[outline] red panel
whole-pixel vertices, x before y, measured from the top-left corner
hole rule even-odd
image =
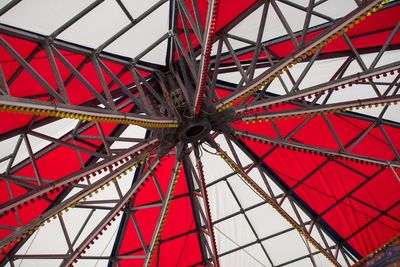
[[[224,27],[228,24],[252,5],[257,1],[253,0],[248,0],[236,1],[233,5],[232,1],[228,0],[220,0],[220,4],[216,26],[216,30],[218,31]]]
[[[376,250],[376,247],[381,247],[394,237],[399,235],[400,229],[400,223],[386,217],[381,217],[381,218],[365,228],[362,232],[356,235],[351,239],[349,240],[349,244],[355,246],[360,245],[360,254],[363,256],[367,256],[372,251]],[[397,219],[399,214],[397,213]],[[373,242],[370,241],[373,240]]]
[[[362,227],[369,222],[373,220],[374,217],[378,215],[378,212],[371,209],[364,205],[351,199],[347,199],[339,204],[324,216],[323,217],[333,228],[338,230],[342,237],[346,238],[350,236],[357,231]],[[360,250],[361,245],[359,244],[356,246],[357,250]]]
[[[263,123],[263,127],[259,127],[261,126],[257,124],[259,123],[251,123],[253,122],[248,123],[240,121],[233,123],[233,127],[234,127],[239,130],[246,131],[257,134],[262,134],[269,137],[277,138],[279,137],[271,122],[265,123]]]
[[[307,122],[307,124],[300,129],[292,138],[292,139],[302,143],[323,148],[331,149],[335,150],[339,149],[339,146],[335,140],[335,139],[324,119],[322,116],[316,116]]]
[[[15,50],[24,58],[28,57],[29,54],[36,48],[37,44],[32,42],[16,38],[14,38],[4,34],[0,34],[0,38],[1,37]],[[0,63],[6,79],[7,81],[11,77],[20,65],[8,51],[2,46],[0,46]]]
[[[190,199],[187,195],[188,189],[185,176],[182,168],[174,194],[175,199],[170,202],[170,207],[165,219],[161,234],[161,242],[159,246],[160,251],[160,262],[161,266],[188,266],[197,262],[201,262],[201,254],[198,241],[197,234],[190,233],[196,226],[193,217],[193,213]],[[146,245],[148,245],[154,233],[155,227],[160,214],[160,207],[141,209],[135,212],[135,216],[138,222],[139,227]],[[130,220],[124,234],[120,254],[129,255],[139,255],[143,253],[139,239],[136,230]],[[137,193],[134,205],[136,207],[147,204],[160,202],[160,197],[156,187],[152,179],[149,179],[139,192]],[[174,155],[161,159],[162,165],[155,171],[155,175],[164,194],[166,193],[175,161]],[[139,266],[144,262],[137,260],[124,260],[122,266]],[[156,265],[158,254],[158,248],[154,254],[152,265]]]
[[[0,112],[0,122],[1,120],[0,129],[0,134],[3,134],[22,127],[28,124],[33,117],[33,116],[25,114],[12,113],[8,112]]]
[[[363,182],[365,181],[365,178],[360,175],[358,175],[338,163],[333,162],[329,162],[319,171],[306,180],[304,184],[297,189],[296,193],[304,199],[311,201],[316,198],[320,198],[320,200],[313,204],[314,210],[319,213],[323,212],[342,198]],[[312,197],[311,195],[316,195]]]
[[[353,194],[354,197],[365,202],[366,203],[379,209],[380,210],[385,210],[392,206],[398,201],[399,201],[398,197],[399,182],[394,174],[391,169],[386,169],[381,172],[372,179],[364,186]],[[399,216],[400,212],[396,215]]]
[[[165,267],[174,266],[191,266],[202,261],[201,254],[199,246],[197,234],[193,233],[179,238],[173,241],[163,244],[160,249],[160,266],[167,266]],[[200,264],[195,266],[201,266]]]
[[[216,23],[216,32],[220,31],[223,27],[227,26],[233,20],[256,2],[255,0],[244,0],[238,1],[233,4],[232,1],[226,0],[219,0],[219,8]],[[205,26],[206,19],[208,7],[208,1],[204,0],[196,1],[198,8],[203,29]],[[199,41],[195,34],[190,34],[192,46],[195,48],[199,45]],[[187,5],[189,10],[192,17],[195,18],[195,16],[191,0],[185,0],[186,5]],[[185,48],[188,50],[188,46],[186,38],[184,34],[182,34],[179,36]],[[182,17],[179,15],[178,22],[178,28],[183,31]],[[188,21],[189,31],[193,28]],[[174,59],[177,59],[176,55]],[[184,19],[187,20],[186,16]]]
[[[373,128],[362,140],[358,145],[354,148],[353,153],[387,160],[392,160],[396,158],[393,151],[390,147],[383,134],[379,128]]]
[[[253,0],[245,0],[233,3],[228,0],[219,0],[219,11],[217,17],[216,30],[218,31],[224,27],[247,9],[257,1]],[[199,11],[202,26],[205,27],[205,24],[208,7],[208,1],[204,0],[199,0],[201,1],[196,1],[197,7]],[[193,18],[195,18],[194,12],[192,4],[192,1],[188,0],[184,0]],[[181,20],[177,27],[183,28]]]
[[[136,229],[131,219],[129,219],[127,225],[123,238],[121,245],[120,254],[121,255],[128,254],[126,253],[131,253],[134,251],[138,251],[138,252],[134,254],[144,254],[142,250],[142,249],[139,237],[136,231]]]
[[[195,229],[196,226],[193,217],[191,202],[189,197],[182,197],[184,198],[179,198],[171,202],[171,206],[166,219],[162,234],[162,239],[166,239],[181,234],[185,233],[191,230]]]

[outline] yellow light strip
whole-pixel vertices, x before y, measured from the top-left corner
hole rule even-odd
[[[38,116],[45,116],[59,118],[64,118],[95,122],[105,122],[123,124],[140,126],[146,128],[177,128],[179,123],[163,122],[151,122],[126,118],[108,117],[101,116],[101,114],[97,115],[87,115],[71,112],[55,110],[37,108],[23,107],[10,105],[6,105],[2,104],[0,107],[0,111],[5,112],[19,113]]]
[[[250,114],[241,118],[237,120],[241,120],[248,124],[250,123],[263,122],[267,122],[272,119],[276,119],[278,120],[282,119],[297,118],[302,118],[315,116],[319,116],[325,114],[343,113],[347,111],[350,111],[375,107],[383,106],[397,105],[398,103],[397,97],[396,99],[382,99],[382,101],[377,101],[374,103],[362,103],[365,100],[351,101],[355,103],[345,106],[341,107],[334,107],[330,108],[329,104],[325,106],[319,105],[320,106],[315,106],[315,110],[311,109],[301,109],[303,108],[296,109],[292,109],[285,111],[274,112],[266,113],[258,113]]]

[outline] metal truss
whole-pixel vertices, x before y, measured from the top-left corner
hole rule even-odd
[[[323,256],[336,266],[350,266],[362,258],[348,241],[384,216],[400,223],[399,218],[388,213],[399,205],[399,201],[383,210],[373,207],[353,194],[388,168],[399,180],[397,171],[400,167],[400,152],[385,127],[400,129],[399,122],[385,118],[392,106],[400,100],[400,61],[381,64],[388,53],[400,47],[392,42],[399,33],[400,22],[385,31],[389,33],[380,47],[357,48],[355,39],[363,36],[352,36],[349,31],[361,24],[376,12],[398,6],[400,1],[354,0],[356,7],[342,17],[332,17],[317,10],[325,1],[310,1],[307,7],[290,0],[258,0],[217,31],[216,26],[221,3],[217,0],[208,1],[204,20],[198,1],[170,0],[169,30],[132,59],[108,53],[107,48],[168,1],[161,0],[134,18],[122,1],[116,1],[129,23],[97,47],[89,48],[59,40],[59,35],[101,5],[105,0],[96,0],[47,36],[0,24],[0,34],[31,42],[33,49],[25,56],[5,38],[0,37],[0,45],[19,66],[7,79],[4,67],[0,65],[0,112],[19,113],[29,116],[26,125],[0,134],[0,142],[14,142],[12,151],[0,160],[0,167],[4,166],[0,181],[7,191],[6,200],[0,204],[0,216],[16,221],[16,227],[0,223],[0,230],[8,233],[0,242],[1,256],[0,266],[16,266],[18,261],[30,259],[58,260],[60,266],[73,266],[78,260],[93,261],[106,260],[109,266],[120,266],[122,260],[143,261],[144,266],[160,265],[159,256],[164,244],[186,235],[196,234],[203,259],[195,265],[219,266],[222,258],[255,245],[260,247],[270,266],[285,266],[308,258],[317,267],[317,256]],[[295,191],[331,161],[362,177],[363,181],[322,212],[317,213]],[[268,165],[268,158],[274,152],[282,149],[322,156],[324,161],[293,185],[289,186]],[[369,207],[378,214],[347,237],[342,236],[325,221],[323,215],[350,199]],[[189,197],[197,229],[164,239],[162,233],[170,205],[182,197]],[[284,263],[276,263],[264,243],[276,237],[291,233],[297,229],[308,253]],[[225,252],[218,251],[216,237],[224,234],[218,226],[239,215],[243,216],[255,239]],[[42,230],[56,224],[62,229],[57,237],[65,241],[65,253],[30,254],[18,252]],[[287,229],[269,236],[258,234],[249,213],[267,204],[290,223]],[[319,115],[336,141],[337,150],[296,141],[296,135]],[[209,143],[233,169],[232,173],[207,184],[201,154],[201,143]],[[222,184],[226,185],[240,211],[213,220],[207,191]],[[394,156],[390,159],[368,156],[353,151],[375,129],[380,132]],[[348,142],[341,140],[331,120],[332,116],[370,122],[369,126]],[[78,164],[64,172],[48,174],[41,160],[67,150]],[[91,255],[89,250],[114,223],[119,223],[111,255]],[[142,228],[138,222],[138,210],[149,210],[155,207],[161,208],[150,240],[145,240]],[[254,40],[233,33],[234,28],[260,7],[261,13]],[[319,73],[315,70],[326,59],[342,59],[341,63],[329,77],[315,85],[303,86],[305,80]],[[231,179],[237,174],[259,196],[260,202],[245,208]],[[166,194],[162,192],[156,171],[165,155],[173,155],[176,159],[170,174]],[[271,123],[277,137],[239,130],[231,126],[240,121],[251,123]],[[165,66],[143,61],[143,57],[164,41],[168,43]],[[269,40],[263,37],[271,11],[275,13],[285,32],[282,36]],[[152,183],[160,194],[157,201],[143,205],[136,203],[145,183]],[[282,8],[283,4],[305,14],[304,25],[294,31]],[[18,94],[18,83],[23,73],[30,76],[42,89],[31,94]],[[128,252],[120,251],[130,224],[141,245]],[[304,118],[303,122],[285,136],[278,127],[278,119]],[[68,225],[68,212],[86,212],[75,236]],[[335,97],[357,86],[366,87],[371,93],[344,100]],[[44,132],[43,128],[67,121],[72,125],[60,135]],[[52,83],[33,62],[40,53],[54,79]],[[180,174],[184,174],[189,191],[181,196],[173,193]],[[246,143],[248,140],[270,145],[263,155],[257,156]],[[339,52],[326,52],[324,48],[339,38],[343,40],[346,48]],[[359,172],[351,163],[374,165],[377,169],[371,176]],[[283,56],[275,52],[274,46],[286,42],[293,47],[293,51]],[[146,136],[125,136],[124,132],[138,126],[148,130]],[[91,198],[104,190],[112,190],[116,198],[101,200]],[[0,15],[6,14],[22,1],[14,0],[0,9]],[[381,108],[379,116],[366,116],[359,108]],[[122,188],[121,179],[132,178],[126,174],[135,169],[135,174],[127,191]],[[31,219],[23,218],[27,210],[35,205],[42,206]],[[234,84],[224,82],[223,74],[235,73],[239,78]],[[217,143],[217,135],[224,136],[229,149],[226,153]],[[251,164],[243,165],[236,146],[251,159]],[[66,52],[81,56],[80,63],[72,62]],[[78,83],[85,97],[79,98],[74,88]],[[313,17],[325,22],[310,27]],[[217,94],[221,88],[230,94],[222,98]],[[200,133],[189,131],[200,126],[207,129]],[[39,139],[44,145],[36,149],[32,143]],[[354,73],[348,72],[352,63],[360,70]],[[59,159],[53,168],[66,168]],[[88,227],[97,214],[101,214],[92,228]],[[256,182],[252,176],[256,172],[263,184]],[[93,68],[92,77],[84,73],[87,68]],[[365,55],[374,55],[368,65]],[[279,94],[268,92],[273,88],[279,88]],[[67,70],[68,75],[62,75],[61,68]],[[300,69],[296,76],[294,68]]]
[[[196,224],[198,232],[199,241],[203,255],[203,261],[201,264],[205,266],[220,266],[213,225],[211,216],[210,205],[208,195],[206,188],[206,183],[204,175],[203,165],[201,161],[199,147],[194,147],[194,151],[196,163],[194,165],[190,156],[186,156],[184,163],[185,163],[186,176],[188,181],[189,193],[191,197],[193,212],[196,219]]]
[[[271,266],[284,266],[304,259],[309,258],[314,266],[318,266],[315,261],[314,256],[322,252],[334,265],[342,266],[337,262],[338,258],[344,259],[349,267],[357,260],[358,255],[352,254],[353,250],[347,250],[349,247],[339,240],[334,240],[337,234],[333,234],[331,229],[327,230],[325,223],[319,218],[313,218],[313,214],[308,213],[308,220],[299,214],[300,209],[304,211],[308,210],[307,205],[295,196],[290,189],[288,189],[273,178],[277,176],[248,149],[244,143],[232,138],[232,141],[236,143],[254,162],[260,162],[243,166],[234,147],[229,144],[229,156],[218,146],[215,148],[223,154],[220,154],[234,170],[234,172],[218,179],[208,185],[210,187],[215,186],[221,183],[226,183],[239,207],[241,211],[225,216],[213,222],[217,226],[221,223],[241,214],[245,217],[256,238],[255,241],[239,246],[234,249],[225,252],[219,255],[222,257],[254,245],[260,245]],[[274,263],[263,244],[263,242],[280,235],[283,235],[296,229],[300,234],[305,236],[307,250],[310,253],[279,265]],[[266,237],[258,235],[248,214],[253,210],[268,203],[293,226],[283,231]],[[256,194],[260,194],[262,201],[247,208],[243,207],[231,182],[232,177],[237,174],[246,178],[246,183]],[[256,182],[248,175],[246,175],[252,170],[259,172],[258,176],[262,177],[263,184]],[[286,205],[292,206],[291,215],[285,212],[283,207]],[[278,194],[271,188],[278,186],[283,192]],[[310,246],[315,246],[319,249],[315,252],[310,250]],[[335,245],[329,245],[328,239],[335,242]]]

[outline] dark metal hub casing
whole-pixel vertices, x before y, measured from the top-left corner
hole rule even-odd
[[[207,119],[202,119],[194,121],[190,120],[186,121],[185,122],[181,128],[180,133],[180,139],[187,143],[192,143],[203,140],[209,133],[211,130],[211,125]]]

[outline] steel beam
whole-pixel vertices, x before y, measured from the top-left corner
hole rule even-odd
[[[172,119],[168,119],[161,117],[149,116],[117,111],[111,111],[107,109],[79,106],[70,105],[59,103],[50,103],[36,100],[12,97],[10,96],[0,96],[0,109],[3,104],[3,108],[12,107],[16,107],[16,113],[18,110],[23,113],[35,112],[38,110],[45,112],[50,112],[49,115],[58,116],[57,111],[61,114],[73,114],[70,116],[75,116],[79,118],[90,120],[93,118],[98,118],[98,120],[115,120],[116,122],[126,120],[134,122],[135,121],[142,123],[147,123],[156,125],[160,123],[163,124],[174,124],[177,122]]]
[[[400,100],[400,95],[393,95],[393,96],[362,99],[322,105],[311,106],[303,108],[293,109],[282,111],[264,113],[258,113],[249,115],[245,115],[238,117],[244,121],[259,120],[277,118],[284,118],[302,116],[308,114],[318,114],[332,112],[341,112],[347,110],[345,109],[351,110],[354,108],[362,108],[382,105],[383,106],[393,104],[397,104]]]

